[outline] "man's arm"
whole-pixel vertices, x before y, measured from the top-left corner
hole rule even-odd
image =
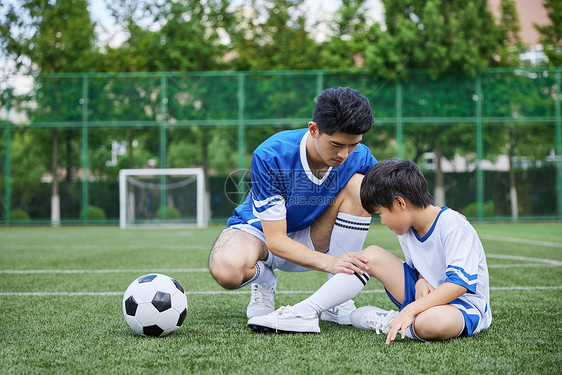
[[[262,226],[268,248],[275,255],[299,265],[310,269],[322,271],[334,274],[341,272],[351,274],[355,272],[362,274],[368,269],[367,263],[367,259],[363,256],[356,253],[346,253],[336,257],[313,250],[298,242],[288,237],[286,231],[286,220],[269,221],[261,220]]]

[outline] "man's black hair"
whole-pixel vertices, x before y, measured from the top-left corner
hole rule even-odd
[[[395,198],[400,197],[408,199],[415,207],[426,208],[431,204],[433,199],[427,188],[427,182],[423,174],[415,163],[409,160],[387,160],[378,163],[366,174],[362,182],[360,190],[360,196],[362,205],[365,210],[372,214],[379,208],[383,207],[392,210]]]
[[[313,120],[317,125],[320,133],[324,133],[331,135],[337,132],[353,135],[358,135],[366,133],[372,126],[374,122],[371,107],[368,99],[357,90],[346,87],[334,87],[324,90],[317,98],[316,105],[314,109]]]

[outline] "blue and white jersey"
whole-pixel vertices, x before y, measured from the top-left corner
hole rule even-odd
[[[228,221],[228,227],[240,224],[249,224],[262,232],[261,220],[272,221],[286,219],[287,225],[287,233],[297,232],[310,226],[328,206],[356,172],[364,174],[372,168],[377,162],[365,145],[359,144],[342,165],[329,169],[321,179],[317,178],[309,168],[306,153],[306,145],[309,134],[308,128],[281,132],[269,138],[254,151],[251,166],[251,179],[252,187],[245,201],[235,209],[235,213]]]
[[[489,294],[489,277],[486,259],[483,247],[475,230],[468,221],[457,212],[447,208],[443,207],[430,230],[423,237],[419,237],[413,228],[403,235],[397,237],[403,250],[407,264],[414,268],[435,288],[447,281],[464,287],[468,290],[464,295],[452,301],[451,304],[459,308],[465,317],[466,327],[470,335],[489,327],[492,319]]]

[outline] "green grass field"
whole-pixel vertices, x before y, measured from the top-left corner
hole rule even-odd
[[[408,339],[386,346],[383,335],[322,322],[320,335],[271,335],[255,334],[246,326],[245,309],[249,299],[249,288],[226,292],[213,280],[206,269],[209,249],[223,227],[214,226],[206,229],[176,229],[60,228],[0,228],[0,374],[81,373],[282,374],[330,374],[443,373],[451,374],[512,373],[545,374],[562,373],[562,271],[562,223],[476,224],[487,252],[491,283],[491,304],[494,320],[489,330],[475,336],[436,343],[420,343]],[[189,311],[183,327],[166,338],[147,338],[134,335],[124,320],[121,305],[123,292],[136,277],[149,272],[162,272],[178,280],[188,292]],[[276,306],[297,303],[324,283],[326,275],[319,272],[293,274],[278,272],[279,281]],[[355,300],[358,306],[370,304],[389,309],[394,307],[382,290],[382,285],[373,279]],[[396,236],[382,225],[373,225],[367,238],[367,244],[377,244],[401,256]]]

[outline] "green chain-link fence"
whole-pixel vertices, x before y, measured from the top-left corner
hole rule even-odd
[[[452,74],[435,81],[424,71],[411,71],[406,82],[376,79],[364,74],[339,74],[323,71],[302,71],[96,74],[67,74],[0,78],[1,118],[0,123],[1,192],[0,224],[49,223],[53,181],[57,179],[60,198],[62,224],[116,223],[119,217],[118,171],[123,168],[203,166],[207,172],[211,220],[220,221],[230,215],[235,205],[225,194],[225,180],[234,171],[248,168],[253,149],[269,136],[283,129],[306,127],[311,118],[315,98],[325,87],[348,86],[360,90],[370,101],[374,111],[375,127],[364,136],[364,142],[379,160],[396,157],[416,160],[425,173],[436,201],[461,211],[468,217],[483,220],[562,220],[562,147],[560,82],[562,69],[532,69],[492,69],[472,77]],[[20,123],[9,122],[14,117],[20,118]]]

